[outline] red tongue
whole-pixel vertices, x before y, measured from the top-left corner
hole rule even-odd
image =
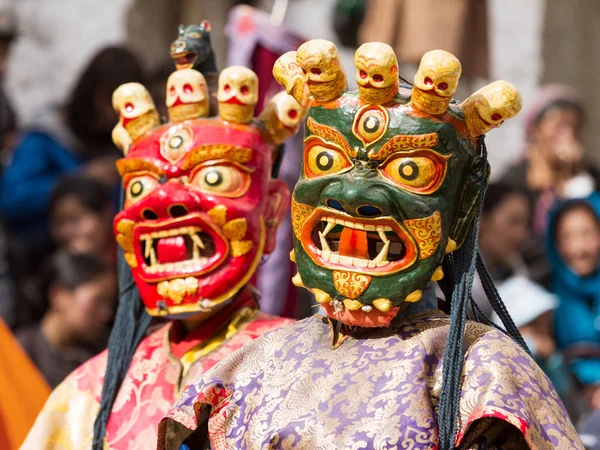
[[[185,239],[181,236],[174,236],[176,237],[160,238],[157,244],[157,254],[158,262],[162,264],[183,261],[188,259]]]
[[[367,231],[354,229],[348,227],[344,227],[339,242],[339,247],[338,251],[340,255],[360,258],[365,259],[369,259]]]

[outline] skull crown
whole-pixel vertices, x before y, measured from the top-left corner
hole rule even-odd
[[[412,92],[399,87],[397,57],[389,45],[378,42],[368,42],[358,48],[354,58],[359,95],[364,104],[385,105],[393,101],[408,103],[410,107],[421,114],[439,116],[449,113],[464,121],[467,136],[473,139],[497,127],[520,111],[522,103],[520,94],[513,85],[505,81],[496,81],[479,90],[458,106],[450,104],[457,89],[462,69],[460,61],[452,54],[443,50],[432,50],[423,56],[415,76]],[[308,41],[298,48],[298,52],[289,52],[280,57],[273,69],[274,78],[303,106],[316,106],[339,99],[347,89],[346,75],[341,65],[338,51],[334,44],[328,41],[317,39]]]
[[[259,118],[255,119],[254,114],[258,99],[258,76],[251,70],[241,66],[233,66],[225,69],[219,74],[217,98],[219,106],[219,117],[224,121],[236,124],[250,124],[255,121],[262,122],[267,131],[266,139],[277,146],[297,131],[305,111],[293,97],[283,92],[274,96],[266,106]],[[136,141],[161,124],[154,102],[147,89],[141,83],[127,83],[115,89],[112,99],[113,107],[119,118],[119,122],[112,131],[113,143],[125,154]],[[206,79],[199,71],[189,68],[180,68],[172,73],[167,81],[166,104],[168,110],[170,123],[175,124],[208,116],[210,94]]]

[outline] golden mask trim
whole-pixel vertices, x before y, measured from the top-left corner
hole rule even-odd
[[[396,135],[389,140],[375,153],[374,149],[370,150],[367,155],[371,160],[382,161],[394,153],[420,149],[431,149],[439,144],[439,137],[437,133],[427,133],[429,134],[413,135]]]
[[[352,149],[343,135],[337,130],[329,126],[320,124],[311,117],[309,117],[306,122],[309,131],[314,135],[319,137],[340,147],[351,157],[357,157],[357,151]],[[305,139],[305,141],[311,138],[311,135]]]
[[[182,170],[188,170],[201,163],[206,161],[218,159],[225,159],[242,164],[248,163],[252,159],[253,150],[250,148],[227,144],[212,144],[208,145],[203,145],[193,148],[186,156],[182,164]]]
[[[438,248],[441,240],[442,229],[441,224],[441,215],[437,210],[434,214],[428,217],[424,218],[405,220],[404,224],[417,243],[419,250],[419,259],[426,259],[434,255]]]

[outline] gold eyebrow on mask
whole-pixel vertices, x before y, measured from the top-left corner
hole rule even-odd
[[[149,171],[156,174],[160,176],[164,175],[164,170],[152,163],[148,161],[143,159],[131,158],[124,158],[117,160],[116,165],[118,172],[122,177],[128,173],[142,171]]]
[[[250,148],[226,144],[211,144],[196,147],[187,154],[182,165],[182,170],[188,170],[197,165],[208,160],[221,159],[225,159],[239,163],[244,164],[251,160],[253,150]]]
[[[439,138],[437,133],[428,133],[430,134],[412,135],[396,135],[387,142],[375,153],[373,149],[370,150],[367,155],[369,159],[377,161],[383,161],[392,153],[408,151],[420,149],[431,149],[439,143]]]
[[[325,125],[320,124],[311,117],[309,117],[307,121],[307,125],[311,133],[316,136],[323,138],[325,140],[338,145],[340,147],[351,157],[356,157],[356,152],[352,150],[346,139],[344,137],[340,132],[333,128]],[[309,136],[307,139],[311,138]]]

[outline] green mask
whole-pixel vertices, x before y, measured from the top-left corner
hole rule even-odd
[[[482,89],[458,106],[449,104],[460,77],[460,63],[453,55],[439,50],[426,54],[416,75],[413,91],[398,88],[396,56],[388,45],[377,43],[364,44],[356,53],[358,91],[350,91],[339,84],[341,68],[334,45],[318,39],[305,43],[296,54],[300,72],[282,74],[275,66],[274,73],[292,94],[300,92],[299,85],[310,94],[305,131],[304,157],[300,178],[293,193],[292,216],[295,243],[293,255],[299,271],[293,282],[310,289],[329,316],[349,325],[364,326],[386,326],[406,306],[421,299],[422,292],[431,280],[438,281],[443,277],[441,266],[444,256],[461,245],[476,211],[489,171],[476,151],[479,136],[519,112],[521,99],[515,88],[506,82],[497,82]],[[299,101],[308,94],[304,92],[296,96]]]

